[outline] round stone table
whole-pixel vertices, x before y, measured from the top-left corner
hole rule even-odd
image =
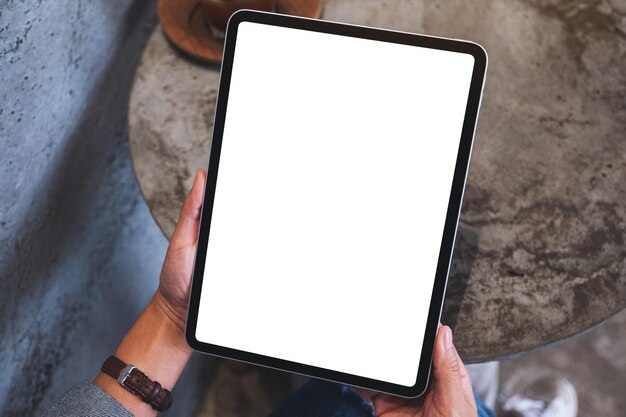
[[[559,342],[606,320],[626,306],[626,69],[626,2],[622,0],[582,3],[530,0],[515,3],[505,0],[448,1],[444,2],[405,0],[327,0],[322,13],[322,19],[472,40],[484,45],[489,54],[489,68],[444,311],[443,321],[455,327],[455,341],[466,362],[478,362],[503,358]],[[130,144],[137,181],[154,217],[166,236],[171,236],[183,198],[197,169],[207,167],[219,70],[218,66],[203,66],[185,59],[172,49],[157,26],[148,43],[137,71],[130,102]]]

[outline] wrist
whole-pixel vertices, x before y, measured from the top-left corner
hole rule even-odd
[[[115,356],[125,363],[133,365],[149,376],[151,380],[159,382],[163,388],[171,391],[190,357],[193,350],[187,345],[184,335],[184,325],[170,315],[155,295],[134,325],[123,340],[116,351]],[[111,394],[126,408],[137,416],[151,416],[155,413],[150,406],[124,388],[113,378],[102,373],[96,378],[95,383]]]
[[[160,342],[176,351],[169,352],[172,354],[180,354],[189,356],[192,350],[187,343],[185,337],[185,319],[178,316],[163,298],[158,290],[148,305],[145,312],[156,323],[160,323],[159,328],[159,338]]]
[[[185,326],[186,322],[186,316],[187,312],[186,309],[182,309],[174,307],[171,304],[163,294],[159,287],[150,302],[162,317],[162,319],[167,321],[174,327],[179,329],[184,339]]]

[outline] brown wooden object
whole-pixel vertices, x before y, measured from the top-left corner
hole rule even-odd
[[[218,63],[222,61],[223,40],[215,38],[212,34],[203,14],[198,0],[158,0],[158,16],[164,32],[169,41],[178,49],[185,54],[200,61]],[[277,0],[277,13],[313,18],[318,18],[321,12],[322,0]]]

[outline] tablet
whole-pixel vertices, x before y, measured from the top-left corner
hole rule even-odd
[[[427,386],[435,338],[447,280],[488,57],[476,43],[244,10],[232,16],[227,31],[186,332],[188,343],[197,351],[403,396],[419,396]]]

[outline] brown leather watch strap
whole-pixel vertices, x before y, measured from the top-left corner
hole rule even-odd
[[[161,411],[167,410],[172,405],[172,394],[166,389],[162,388],[158,382],[150,380],[146,374],[133,366],[125,363],[113,355],[106,359],[101,368],[102,372],[114,378],[129,391],[141,398],[142,401],[151,405],[154,410]]]

